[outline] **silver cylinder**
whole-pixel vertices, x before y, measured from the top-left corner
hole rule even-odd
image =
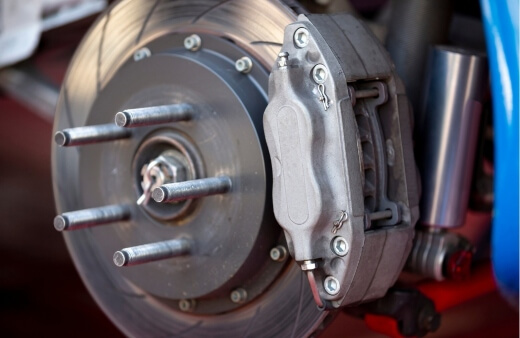
[[[406,93],[411,102],[415,112],[419,112],[422,86],[424,80],[429,46],[445,43],[448,37],[453,5],[451,0],[392,0],[391,5],[391,17],[386,38],[386,47],[395,65],[396,69],[406,88]]]
[[[75,146],[110,141],[131,137],[130,131],[112,124],[105,124],[101,125],[88,126],[66,129],[56,132],[54,139],[59,146]]]
[[[218,177],[208,178],[186,181],[162,185],[161,187],[155,189],[152,193],[152,198],[157,202],[162,203],[173,202],[219,194],[228,192],[231,187],[231,179],[226,176],[222,176]]]
[[[391,210],[382,210],[384,211],[380,211],[374,212],[369,214],[370,221],[375,221],[385,219],[391,219],[393,216],[393,214]]]
[[[487,61],[485,56],[469,52],[465,50],[453,47],[437,46],[430,51],[430,64],[424,96],[423,107],[417,123],[419,139],[417,154],[422,181],[421,218],[422,224],[441,227],[455,227],[463,224],[468,203],[481,112],[484,93],[487,83]]]
[[[190,119],[193,112],[192,106],[187,104],[175,104],[173,105],[166,105],[143,108],[129,109],[119,112],[115,116],[115,122],[117,126],[124,127],[135,127],[153,125],[165,123],[176,122]]]
[[[111,205],[102,207],[87,209],[64,213],[55,217],[54,222],[54,226],[56,230],[61,231],[74,230],[97,226],[128,219],[130,216],[130,209],[124,205]]]
[[[190,251],[191,243],[188,239],[175,239],[173,240],[165,241],[125,248],[114,253],[113,260],[115,265],[120,267],[123,266],[128,266],[141,264],[149,262],[171,258],[186,254]]]

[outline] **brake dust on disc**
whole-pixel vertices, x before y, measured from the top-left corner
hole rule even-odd
[[[61,230],[83,229],[65,234],[67,244],[82,277],[90,291],[107,314],[124,332],[132,336],[151,335],[233,336],[237,335],[304,336],[314,331],[327,313],[317,310],[306,282],[298,267],[289,260],[269,257],[273,248],[283,251],[282,234],[273,217],[270,186],[270,165],[262,135],[262,115],[267,103],[268,69],[275,59],[285,26],[294,20],[294,14],[282,4],[232,1],[215,6],[215,2],[151,2],[143,0],[117,3],[96,23],[78,50],[63,86],[55,120],[56,142],[61,145],[78,147],[53,147],[53,177],[55,194],[59,213],[55,226]],[[118,127],[114,123],[115,113],[129,111],[118,117]],[[133,112],[141,120],[130,126]]]

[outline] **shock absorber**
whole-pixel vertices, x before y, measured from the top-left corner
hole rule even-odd
[[[414,241],[414,248],[408,262],[409,268],[426,276],[441,280],[447,277],[454,278],[463,278],[469,274],[472,255],[472,249],[470,243],[462,237],[446,230],[463,225],[468,205],[480,119],[487,79],[487,62],[484,55],[459,48],[444,46],[437,46],[430,51],[430,61],[424,96],[423,109],[418,115],[417,128],[419,137],[416,150],[422,181],[421,212],[421,227]]]

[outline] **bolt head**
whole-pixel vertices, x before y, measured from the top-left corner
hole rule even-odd
[[[327,78],[328,74],[328,72],[325,66],[321,64],[319,64],[315,66],[312,71],[312,77],[314,81],[318,84],[320,84],[324,83]]]
[[[195,309],[196,305],[196,301],[193,299],[180,299],[178,305],[180,310],[184,312],[191,312]]]
[[[68,226],[68,220],[67,218],[60,215],[59,215],[54,218],[54,226],[57,231],[61,231],[65,230]]]
[[[61,132],[63,131],[59,131],[55,133],[54,137],[55,143],[59,145],[59,146],[63,146],[67,145],[70,141],[70,138],[67,133]]]
[[[280,245],[271,249],[270,253],[270,257],[273,261],[277,261],[280,262],[285,260],[287,256],[287,252],[286,248]]]
[[[245,302],[247,299],[247,292],[245,289],[241,288],[237,288],[231,292],[230,297],[231,301],[234,303],[240,304]]]
[[[200,36],[194,34],[185,38],[184,43],[184,47],[188,50],[192,51],[196,51],[200,49],[201,45],[201,40]]]
[[[346,239],[341,236],[337,236],[332,240],[331,244],[331,248],[334,253],[339,256],[344,256],[348,253],[349,249],[349,245]]]
[[[469,278],[471,274],[471,266],[473,255],[471,251],[467,250],[458,250],[450,255],[447,259],[448,259],[446,266],[446,273],[448,278],[459,281],[464,280]]]
[[[239,72],[245,74],[245,73],[249,73],[252,69],[253,65],[252,60],[248,57],[243,57],[239,59],[238,59],[235,64],[235,69]]]
[[[293,38],[295,45],[300,48],[303,48],[307,46],[309,42],[309,33],[307,29],[303,27],[299,27],[295,32]]]
[[[151,52],[148,48],[144,47],[136,51],[133,56],[134,61],[137,62],[141,60],[151,56]]]
[[[127,254],[123,251],[118,251],[114,253],[113,257],[113,261],[116,266],[121,267],[127,264],[128,260],[128,258]]]
[[[335,295],[339,293],[340,288],[340,284],[338,280],[335,277],[331,276],[327,276],[324,281],[323,285],[326,292],[330,295]]]

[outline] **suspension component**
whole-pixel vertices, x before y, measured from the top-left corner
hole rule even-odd
[[[438,228],[429,227],[417,230],[414,239],[413,248],[407,262],[407,269],[423,276],[435,279],[439,281],[446,279],[462,280],[469,277],[474,249],[470,242],[461,235]]]
[[[356,316],[363,317],[368,327],[387,336],[422,337],[428,333],[436,331],[440,327],[441,315],[437,312],[436,305],[433,301],[420,291],[412,288],[398,287],[393,287],[388,290],[384,297],[369,303],[353,308],[346,308],[345,311],[350,314]]]
[[[484,92],[487,85],[487,63],[485,57],[462,49],[444,46],[437,46],[431,50],[431,60],[425,93],[424,108],[420,113],[417,127],[419,138],[417,153],[422,182],[421,213],[421,224],[445,228],[461,226],[464,222],[470,193],[481,111],[484,103]]]

